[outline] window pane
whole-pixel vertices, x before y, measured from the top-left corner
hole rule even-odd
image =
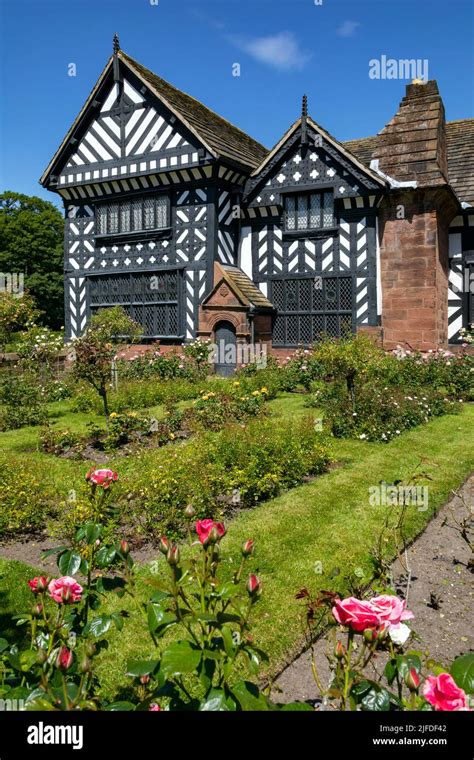
[[[98,230],[99,234],[107,234],[107,206],[97,206],[97,218]]]
[[[119,215],[119,208],[118,204],[109,204],[109,214],[108,233],[118,233]]]
[[[286,200],[286,226],[288,230],[294,230],[296,227],[295,202],[295,196],[289,196]]]
[[[167,198],[164,196],[160,196],[156,198],[156,228],[168,227],[168,222],[167,217],[168,205]]]
[[[310,194],[310,228],[317,228],[321,226],[321,196],[318,192],[318,194]]]
[[[132,202],[132,230],[143,230],[142,221],[142,199],[137,199]]]
[[[331,192],[327,192],[323,194],[323,227],[330,227],[334,225],[333,218],[333,197]]]
[[[307,196],[297,196],[297,229],[306,229],[308,226],[308,201]]]
[[[150,198],[146,198],[144,201],[144,229],[154,229],[155,225],[154,212],[155,206],[154,199]]]
[[[125,202],[120,205],[120,232],[130,232],[130,222],[131,210],[129,202]]]

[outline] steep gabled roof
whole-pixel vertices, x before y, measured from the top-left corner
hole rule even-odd
[[[221,264],[220,262],[215,262],[215,284],[211,291],[203,301],[203,305],[211,301],[213,296],[218,290],[222,283],[225,282],[241,304],[242,306],[268,310],[273,308],[272,304],[250,278],[239,268],[234,266]]]
[[[378,184],[382,187],[387,184],[378,174],[373,171],[354,154],[348,148],[346,144],[338,141],[328,132],[323,128],[308,115],[306,122],[330,144],[351,162]],[[254,178],[261,173],[272,159],[281,149],[290,137],[302,127],[302,118],[301,118],[294,122],[280,140],[265,157],[259,165],[254,170],[251,176]]]
[[[212,155],[235,162],[248,171],[256,167],[268,152],[265,147],[225,119],[218,115],[194,98],[178,89],[143,66],[119,49],[117,55],[118,59],[142,81],[191,131]],[[89,107],[96,97],[113,64],[113,56],[111,56],[81,110],[40,179],[41,184],[45,183],[49,174],[65,149],[80,123],[84,118]]]
[[[161,78],[126,54],[121,51],[117,54],[124,61],[149,85],[151,90],[176,112],[179,116],[211,150],[215,155],[230,159],[246,167],[253,168],[259,164],[268,152],[265,147],[228,121],[211,110],[194,98],[178,89]]]
[[[449,181],[460,200],[474,205],[474,118],[446,122],[447,157]],[[369,166],[375,152],[380,138],[379,134],[371,137],[357,139],[343,142],[345,146],[365,164]]]

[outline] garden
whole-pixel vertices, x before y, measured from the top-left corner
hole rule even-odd
[[[120,308],[105,309],[93,317],[84,335],[64,350],[62,335],[41,325],[33,302],[22,299],[22,310],[5,295],[0,311],[3,344],[14,345],[18,359],[0,372],[0,698],[33,710],[177,711],[330,710],[392,711],[473,709],[474,659],[467,637],[447,658],[431,654],[417,631],[417,612],[410,607],[415,582],[406,551],[473,472],[474,356],[469,352],[470,332],[460,352],[384,351],[363,335],[323,340],[282,360],[244,366],[228,379],[212,375],[207,342],[197,340],[178,351],[139,347],[140,330]],[[314,687],[309,699],[288,699],[276,687],[281,671],[302,653]],[[451,564],[458,573],[473,573],[471,506],[466,502],[448,524],[463,546]],[[393,560],[403,569],[394,578]],[[314,652],[324,642],[324,656]]]

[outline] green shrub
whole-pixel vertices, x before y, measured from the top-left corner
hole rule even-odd
[[[6,375],[0,384],[0,401],[3,405],[0,415],[0,430],[7,430],[20,428],[24,426],[44,424],[47,418],[47,412],[40,387],[34,374],[24,374],[18,375]]]
[[[46,520],[55,514],[57,509],[57,495],[51,482],[45,478],[44,469],[33,466],[30,461],[21,460],[10,455],[0,457],[0,535],[4,536],[19,533],[23,533],[43,528]]]
[[[126,519],[146,533],[157,536],[163,532],[176,537],[183,530],[185,506],[192,503],[198,517],[219,517],[229,510],[248,507],[276,495],[283,489],[297,485],[305,476],[322,472],[329,461],[329,456],[320,434],[315,431],[312,420],[305,420],[297,424],[292,421],[278,423],[258,420],[245,425],[228,425],[220,433],[200,433],[185,445],[174,446],[140,457],[131,480],[127,515]]]
[[[374,441],[387,442],[399,435],[405,430],[427,422],[430,418],[449,413],[455,413],[458,409],[458,404],[448,399],[436,389],[428,388],[419,389],[416,393],[394,386],[382,386],[368,381],[358,385],[355,396],[348,393],[346,384],[340,380],[328,383],[320,383],[318,388],[314,387],[314,393],[309,403],[322,409],[335,437],[350,437]]]

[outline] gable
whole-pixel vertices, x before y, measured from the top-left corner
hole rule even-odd
[[[59,174],[59,185],[73,184],[105,177],[110,178],[151,169],[159,170],[174,167],[181,167],[197,162],[200,146],[195,139],[192,144],[185,128],[157,99],[143,96],[128,79],[124,79],[122,86],[117,83],[110,84],[102,106],[96,115],[92,115],[81,139],[69,146],[74,150]],[[142,160],[156,158],[154,163]],[[140,164],[134,164],[134,160],[141,160]]]
[[[307,128],[307,139],[302,145],[301,134],[301,123],[297,122],[289,131],[263,163],[260,171],[256,171],[246,186],[246,196],[250,206],[269,206],[281,203],[280,194],[286,190],[334,188],[334,197],[342,199],[377,192],[385,183],[364,166],[342,146],[335,141],[323,130],[315,129],[315,123],[310,122]]]

